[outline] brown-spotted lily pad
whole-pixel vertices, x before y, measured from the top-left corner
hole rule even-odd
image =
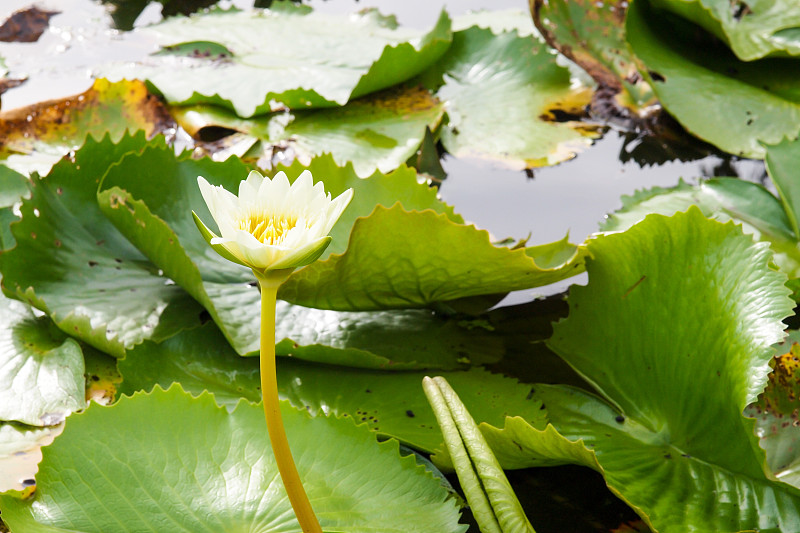
[[[111,83],[103,79],[97,79],[91,88],[82,94],[63,99],[45,102],[0,113],[0,163],[23,173],[38,172],[45,175],[55,162],[65,155],[83,145],[87,135],[91,134],[98,139],[107,134],[115,141],[120,139],[126,130],[144,130],[148,138],[171,127],[174,123],[163,104],[139,81],[123,81]]]
[[[628,0],[612,0],[601,2],[590,0],[529,0],[535,25],[548,44],[581,67],[598,83],[598,88],[592,100],[591,108],[593,113],[603,119],[618,121],[631,128],[652,110],[656,101],[648,84],[639,74],[635,60],[625,40],[625,16]]]

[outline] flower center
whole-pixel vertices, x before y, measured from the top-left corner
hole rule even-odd
[[[271,245],[279,244],[283,239],[285,233],[294,228],[297,222],[297,217],[282,215],[275,215],[267,216],[263,213],[249,214],[251,215],[239,221],[239,228],[251,234],[259,241],[264,244]]]

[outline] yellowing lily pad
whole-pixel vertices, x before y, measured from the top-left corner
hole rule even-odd
[[[29,303],[48,314],[59,328],[102,351],[122,358],[125,350],[147,338],[165,338],[184,327],[199,323],[202,308],[184,291],[161,273],[104,217],[97,203],[96,191],[104,172],[130,150],[139,150],[145,144],[144,133],[132,137],[126,136],[116,145],[107,138],[99,142],[88,139],[85,147],[75,153],[75,161],[61,160],[46,178],[35,178],[31,181],[32,195],[21,207],[22,220],[11,228],[18,245],[0,256],[0,267],[4,293]]]
[[[138,81],[123,81],[112,83],[99,78],[88,91],[73,97],[41,103],[0,113],[0,162],[24,174],[28,174],[35,171],[42,175],[47,174],[54,163],[83,144],[88,134],[98,138],[109,135],[112,140],[118,141],[126,131],[144,130],[148,138],[167,129],[174,124],[167,110],[160,101],[148,92],[144,84]]]
[[[307,166],[313,157],[329,152],[341,167],[351,161],[358,175],[367,177],[377,170],[386,173],[396,169],[416,153],[425,135],[426,128],[436,130],[443,116],[443,105],[423,87],[399,87],[353,100],[343,107],[321,110],[295,111],[242,119],[224,108],[209,106],[174,107],[173,111],[179,123],[192,135],[209,126],[218,126],[248,134],[236,142],[247,143],[248,149],[257,138],[261,143],[243,153],[244,158],[262,159],[269,164],[279,153],[283,157],[295,157]]]
[[[488,159],[517,170],[555,164],[569,159],[592,143],[592,139],[600,135],[597,128],[580,121],[592,92],[588,87],[571,87],[569,70],[556,64],[556,58],[546,46],[531,36],[519,36],[515,31],[495,35],[491,30],[474,27],[454,33],[453,44],[445,57],[422,76],[426,86],[437,88],[436,96],[445,103],[448,121],[441,134],[441,140],[446,150],[455,156]]]

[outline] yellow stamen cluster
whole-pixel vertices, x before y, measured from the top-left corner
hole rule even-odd
[[[286,215],[278,215],[278,219],[274,214],[267,217],[264,213],[254,213],[239,221],[239,228],[253,235],[259,241],[264,244],[271,245],[280,244],[285,233],[294,228],[297,222],[297,218],[293,216],[288,218]]]

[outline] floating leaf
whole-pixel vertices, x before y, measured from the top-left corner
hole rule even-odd
[[[349,417],[385,437],[393,437],[428,454],[434,452],[442,441],[442,437],[422,390],[422,379],[429,373],[422,371],[389,372],[312,363],[290,357],[278,359],[277,368],[280,394],[298,408],[305,408],[315,413]],[[118,365],[124,378],[119,391],[124,394],[131,394],[139,390],[150,391],[156,384],[167,388],[174,382],[196,395],[206,390],[213,393],[217,401],[231,408],[242,398],[254,401],[260,401],[259,363],[255,358],[239,358],[212,323],[199,328],[179,334],[161,343],[146,342],[131,350]],[[442,373],[459,393],[477,420],[497,425],[502,423],[504,417],[512,412],[538,424],[545,415],[540,402],[531,399],[532,389],[513,380],[478,369]]]
[[[535,533],[502,469],[476,424],[457,395],[443,377],[423,379],[423,387],[442,431],[449,456],[454,464],[459,481],[482,532],[487,533],[512,533],[526,532]]]
[[[626,26],[627,39],[635,54],[647,67],[646,76],[663,107],[691,133],[727,152],[744,157],[764,158],[765,150],[761,143],[778,144],[784,137],[795,138],[800,130],[800,94],[797,90],[800,74],[794,61],[786,59],[768,59],[747,63],[740,61],[726,48],[707,40],[698,39],[696,28],[674,16],[653,10],[646,2],[633,2],[628,10]]]
[[[366,177],[378,170],[387,173],[399,167],[414,155],[422,142],[427,128],[436,130],[443,115],[442,104],[426,90],[420,87],[396,88],[356,99],[339,108],[307,111],[302,110],[244,119],[222,108],[211,106],[173,107],[178,121],[190,134],[195,135],[200,129],[212,126],[223,127],[243,132],[262,141],[258,149],[247,152],[247,156],[267,157],[270,162],[276,152],[292,153],[304,164],[308,165],[313,157],[328,153],[342,166],[351,161],[358,175]]]
[[[800,487],[800,405],[797,400],[800,389],[800,345],[793,341],[789,346],[789,352],[776,357],[773,361],[773,368],[765,391],[759,396],[758,401],[750,405],[745,411],[745,415],[756,419],[756,434],[759,438],[761,447],[765,449],[769,471],[778,479],[795,487]],[[794,339],[797,339],[797,332],[794,332]]]
[[[355,221],[346,253],[316,263],[294,274],[281,288],[279,296],[302,305],[341,310],[419,307],[470,296],[501,293],[545,285],[573,276],[583,271],[583,250],[563,240],[552,244],[514,250],[493,246],[488,233],[467,225],[455,223],[446,216],[430,210],[408,212],[401,204],[388,208],[378,205],[372,215]]]
[[[4,292],[47,312],[60,329],[107,353],[121,358],[125,350],[147,338],[162,339],[185,327],[197,324],[201,309],[191,297],[165,277],[108,222],[98,207],[96,193],[99,181],[107,168],[129,151],[141,149],[145,143],[144,134],[125,138],[115,145],[108,137],[99,142],[88,139],[85,147],[76,153],[74,162],[63,159],[45,179],[35,178],[32,184],[32,197],[21,206],[22,220],[11,228],[18,245],[0,256]]]
[[[11,423],[1,423],[0,428],[0,493],[13,490],[22,491],[32,486],[38,463],[41,459],[41,447],[51,443],[54,438],[63,430],[63,425],[46,427],[34,427]]]
[[[27,43],[36,42],[48,27],[50,18],[60,12],[56,11],[44,11],[34,6],[29,8],[21,10],[15,12],[0,25],[0,42],[22,42]]]
[[[65,432],[46,450],[40,465],[35,496],[27,500],[0,495],[3,520],[12,532],[66,529],[77,532],[194,531],[298,531],[298,525],[279,477],[267,436],[261,407],[242,401],[232,413],[216,406],[210,394],[194,399],[178,387],[124,398],[112,407],[94,406],[71,418]],[[370,532],[464,532],[467,526],[459,525],[456,505],[436,478],[415,463],[414,457],[400,457],[397,442],[376,443],[373,435],[348,420],[311,416],[284,403],[281,409],[294,454],[308,497],[325,531]]]
[[[339,106],[357,97],[390,87],[413,77],[439,58],[448,48],[451,40],[450,21],[444,11],[435,26],[427,33],[399,29],[392,18],[383,17],[374,10],[366,10],[352,16],[334,15],[312,12],[310,8],[277,1],[271,10],[245,12],[236,10],[224,11],[219,9],[189,17],[175,17],[137,31],[164,47],[178,45],[174,52],[155,55],[132,67],[112,66],[104,69],[107,74],[116,77],[145,78],[163,93],[168,102],[182,104],[208,103],[232,109],[242,118],[268,112],[281,105],[294,109]],[[209,42],[232,53],[206,54]],[[194,57],[186,53],[186,46],[201,42]]]
[[[589,0],[535,0],[531,2],[534,22],[547,43],[585,70],[600,85],[592,100],[592,112],[608,120],[636,120],[638,115],[646,112],[647,107],[656,103],[651,89],[638,72],[636,62],[625,41],[625,14],[628,2],[624,0],[597,2]]]
[[[783,336],[782,319],[792,311],[783,275],[769,268],[770,254],[765,244],[754,244],[737,226],[706,220],[696,208],[669,218],[654,214],[625,232],[601,236],[588,241],[588,286],[573,286],[569,299],[571,316],[557,324],[550,346],[596,387],[606,401],[576,389],[538,385],[535,396],[544,403],[551,426],[540,430],[517,418],[507,419],[505,430],[486,428],[485,435],[503,465],[541,464],[547,460],[589,465],[603,474],[611,490],[627,501],[655,531],[687,531],[700,525],[710,531],[774,530],[791,531],[800,528],[800,491],[767,478],[764,473],[765,458],[753,433],[754,421],[743,417],[742,411],[766,385],[773,344]]]
[[[644,218],[647,214],[656,213],[668,216],[695,205],[708,217],[723,221],[732,220],[743,223],[743,230],[758,239],[770,243],[775,253],[775,261],[787,275],[794,277],[800,275],[800,251],[787,214],[780,201],[761,185],[734,178],[715,178],[703,181],[693,186],[682,182],[674,188],[655,188],[637,192],[629,197],[623,196],[623,208],[608,216],[599,228],[604,231],[624,231]]]
[[[794,140],[785,140],[779,144],[772,146],[767,146],[766,163],[767,171],[780,196],[783,207],[796,240],[800,240],[800,218],[800,187],[797,182],[796,175],[797,166],[800,161],[800,141]]]
[[[794,0],[772,0],[768,2],[752,2],[721,0],[651,0],[654,7],[672,11],[701,26],[726,42],[734,53],[743,61],[750,61],[769,56],[800,56],[800,9]]]
[[[597,129],[577,121],[592,92],[586,88],[571,88],[569,70],[556,64],[555,57],[544,45],[529,37],[520,37],[514,32],[494,35],[491,30],[474,27],[454,34],[453,43],[447,55],[423,75],[428,86],[439,86],[435,96],[445,102],[449,120],[441,135],[442,142],[447,151],[458,157],[474,157],[497,161],[511,168],[522,169],[555,164],[571,158],[579,151],[590,145],[599,134]],[[570,117],[564,122],[558,122],[564,116]]]
[[[144,83],[137,81],[121,81],[113,84],[103,79],[97,79],[89,90],[77,96],[32,105],[0,113],[0,162],[26,175],[34,171],[45,175],[56,161],[82,145],[89,134],[99,138],[107,134],[115,141],[119,141],[126,130],[143,129],[148,138],[172,126],[173,122],[166,109],[160,101],[148,93]]]
[[[29,193],[28,184],[28,180],[22,175],[4,166],[0,165],[0,250],[10,249],[16,244],[10,229],[10,224],[20,219],[14,212],[14,206],[19,202]]]
[[[50,426],[60,423],[72,412],[85,406],[84,395],[84,361],[79,344],[56,328],[47,316],[36,318],[26,304],[0,297],[0,420],[16,421],[35,426]]]
[[[480,9],[453,17],[452,25],[453,31],[460,31],[468,29],[474,26],[489,29],[496,34],[516,31],[519,36],[534,36],[538,38],[538,32],[535,28],[529,12],[525,10],[515,9],[491,10]]]

